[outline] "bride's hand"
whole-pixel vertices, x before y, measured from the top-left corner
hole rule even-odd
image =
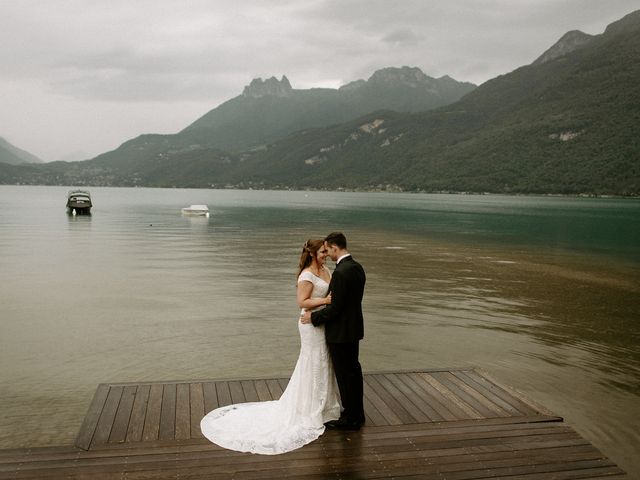
[[[332,298],[331,293],[329,293],[325,299],[325,305],[327,305],[331,304]]]

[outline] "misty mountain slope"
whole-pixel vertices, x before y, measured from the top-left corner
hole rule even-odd
[[[13,145],[0,136],[0,163],[4,163],[14,165],[29,163],[42,163],[41,159],[34,155]]]
[[[279,81],[273,77],[266,80],[254,79],[241,95],[226,102],[208,113],[180,132],[181,136],[188,137],[193,142],[230,151],[245,150],[282,137],[297,130],[341,123],[376,110],[385,109],[408,112],[429,110],[456,101],[475,88],[474,84],[458,82],[447,76],[437,79],[427,76],[418,68],[403,67],[399,68],[387,68],[376,71],[367,81],[361,80],[349,83],[337,90],[317,88],[305,90],[294,90],[285,76]]]
[[[115,150],[101,154],[93,159],[102,166],[137,171],[143,170],[152,160],[168,157],[177,158],[196,150],[202,150],[206,158],[208,148],[215,148],[231,152],[237,152],[261,146],[303,128],[324,126],[347,121],[374,110],[385,107],[408,111],[425,110],[453,102],[475,88],[474,84],[458,82],[448,77],[437,79],[429,77],[416,68],[403,67],[385,69],[375,72],[369,80],[354,82],[338,90],[317,88],[302,90],[293,89],[287,78],[254,79],[244,90],[242,94],[221,104],[175,135],[142,135],[126,142]]]
[[[640,78],[640,14],[635,13],[616,23],[581,48],[546,62],[523,67],[485,83],[456,103],[431,112],[408,115],[373,114],[359,121],[361,125],[384,121],[369,133],[359,132],[360,124],[296,134],[286,141],[277,142],[266,152],[260,152],[253,159],[255,171],[270,171],[269,181],[275,181],[273,170],[288,176],[277,181],[301,187],[308,187],[321,183],[329,187],[371,186],[393,184],[406,189],[509,192],[602,193],[636,194],[640,191],[639,152],[640,90],[635,79]],[[351,134],[360,135],[351,143],[345,141]]]
[[[484,113],[487,118],[482,128],[453,145],[417,162],[407,171],[410,176],[433,187],[499,191],[579,193],[583,192],[606,193],[638,193],[640,189],[640,89],[636,86],[640,74],[640,11],[620,21],[626,28],[614,24],[586,45],[570,53],[543,64],[524,67],[507,76],[492,80],[481,91],[473,92],[457,105],[463,109]],[[436,182],[429,170],[444,167],[447,172]],[[500,91],[502,100],[495,102]]]

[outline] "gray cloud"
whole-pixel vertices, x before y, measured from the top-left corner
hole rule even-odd
[[[385,35],[382,39],[383,41],[391,44],[397,46],[404,46],[413,45],[420,42],[422,40],[422,36],[415,33],[409,29],[400,29]]]

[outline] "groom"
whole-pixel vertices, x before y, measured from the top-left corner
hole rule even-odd
[[[330,258],[337,263],[330,282],[331,302],[326,308],[315,312],[306,312],[301,319],[302,323],[311,323],[315,326],[325,325],[325,334],[335,373],[344,410],[340,418],[326,424],[327,429],[358,430],[365,422],[363,403],[363,379],[361,366],[359,362],[359,341],[364,337],[363,317],[361,305],[366,278],[365,273],[361,265],[353,259],[347,249],[347,240],[341,232],[334,232],[325,237],[324,244]]]

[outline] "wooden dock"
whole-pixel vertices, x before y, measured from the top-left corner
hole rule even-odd
[[[198,424],[206,411],[232,403],[278,399],[286,385],[286,379],[221,380],[103,384],[99,385],[74,445],[25,449],[0,450],[0,479],[259,479],[277,478],[306,479],[367,479],[390,478],[439,479],[578,479],[627,478],[624,472],[559,418],[476,369],[451,369],[365,374],[365,400],[366,426],[359,432],[328,431],[318,440],[298,450],[283,455],[265,456],[228,451],[212,444],[202,437]]]

